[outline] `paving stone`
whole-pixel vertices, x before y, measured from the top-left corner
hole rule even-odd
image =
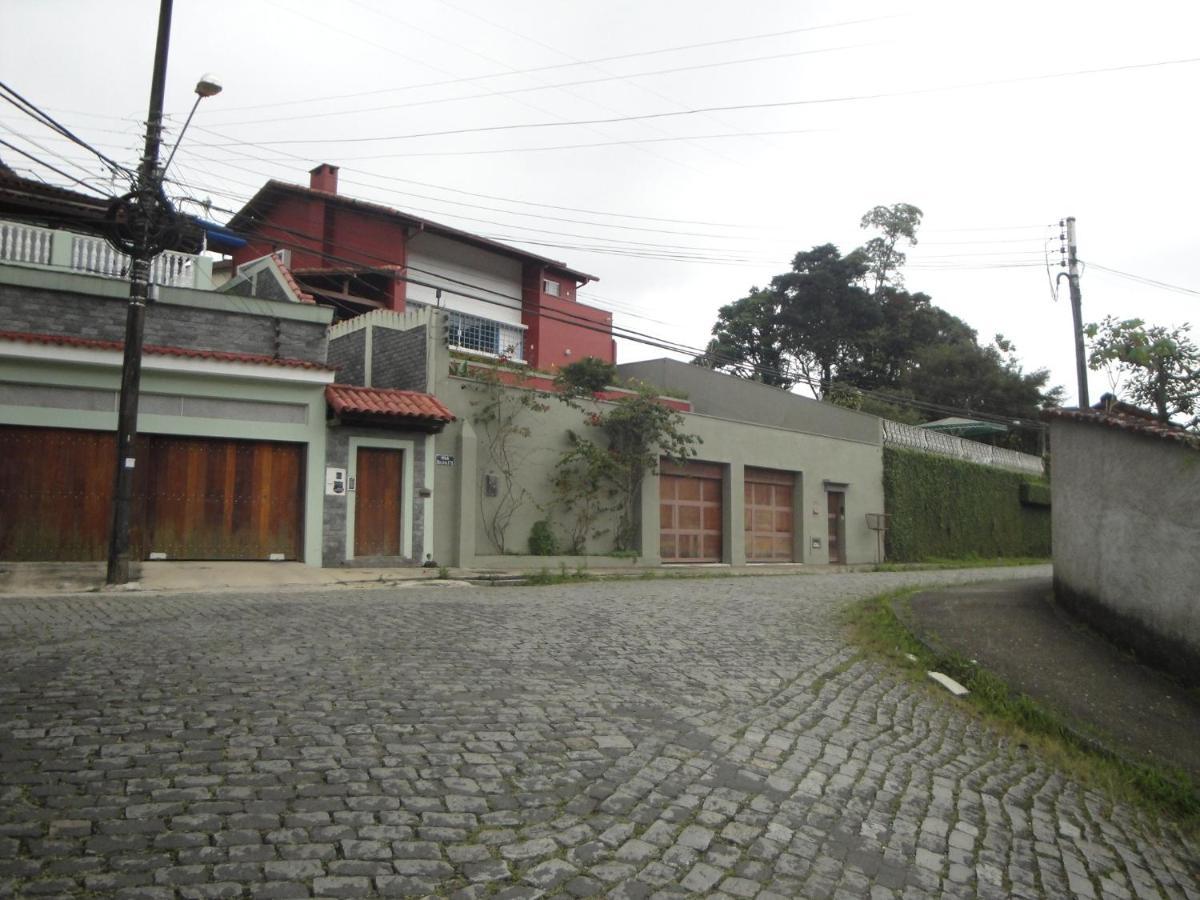
[[[1023,574],[961,571],[742,578],[733,597],[726,581],[606,582],[494,594],[446,587],[433,596],[387,590],[261,595],[104,595],[81,600],[5,598],[0,610],[0,803],[0,897],[143,895],[147,897],[452,896],[742,896],[914,897],[1183,896],[1195,891],[1190,843],[1136,811],[1103,799],[1027,751],[1018,754],[949,701],[913,687],[846,646],[839,618],[848,601],[920,584]],[[25,673],[55,671],[54,682]]]

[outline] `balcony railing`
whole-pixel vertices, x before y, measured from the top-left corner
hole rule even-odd
[[[1005,448],[1000,448],[915,426],[882,419],[882,434],[884,444],[953,458],[988,466],[1012,470],[1039,477],[1044,475],[1045,467],[1043,458]]]
[[[102,238],[60,230],[47,229],[14,221],[0,220],[0,262],[56,268],[120,279],[128,278],[130,258],[116,250]],[[151,283],[164,286],[208,289],[212,287],[211,260],[205,257],[171,251],[167,251],[156,256],[151,264]]]

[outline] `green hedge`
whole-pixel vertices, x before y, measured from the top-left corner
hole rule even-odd
[[[884,485],[886,506],[891,518],[886,536],[887,559],[899,562],[917,562],[933,558],[960,559],[975,557],[1049,557],[1051,552],[1049,495],[1043,483],[1013,472],[914,451],[884,447]]]

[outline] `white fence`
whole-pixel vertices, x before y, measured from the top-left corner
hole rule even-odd
[[[102,238],[59,230],[51,230],[13,221],[0,221],[0,262],[6,262],[60,268],[112,278],[126,279],[129,273],[130,259]],[[151,283],[164,286],[194,288],[211,287],[209,260],[203,257],[167,250],[154,258],[151,264]]]
[[[979,464],[1012,470],[1038,476],[1044,475],[1044,463],[1040,457],[1003,448],[999,448],[935,431],[884,419],[882,423],[883,444],[959,459]]]

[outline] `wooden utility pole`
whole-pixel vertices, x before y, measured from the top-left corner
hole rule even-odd
[[[1088,408],[1090,404],[1088,391],[1087,374],[1081,305],[1075,224],[1075,217],[1066,217],[1066,232],[1068,271],[1068,281],[1073,318],[1075,350],[1078,386],[1078,406],[1082,409]]]
[[[113,505],[106,578],[109,585],[129,582],[132,493],[136,463],[136,442],[145,313],[150,294],[150,263],[164,248],[164,241],[174,217],[170,204],[163,195],[159,166],[164,96],[173,0],[161,0],[158,29],[144,150],[133,191],[117,202],[115,213],[124,215],[123,230],[113,242],[130,255],[130,282],[117,430],[117,445]]]

